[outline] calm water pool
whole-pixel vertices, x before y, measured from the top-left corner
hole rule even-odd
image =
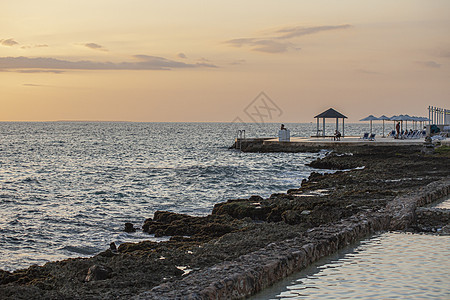
[[[450,236],[441,236],[390,232],[374,236],[369,239],[361,241],[356,247],[344,249],[336,254],[322,259],[301,272],[297,273],[256,295],[252,299],[395,299],[450,299],[450,261],[448,257],[450,253]]]

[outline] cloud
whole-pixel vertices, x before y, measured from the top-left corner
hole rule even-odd
[[[291,43],[285,42],[281,42],[275,39],[268,39],[246,38],[242,38],[238,39],[228,40],[226,43],[230,44],[235,47],[249,46],[252,47],[252,50],[255,51],[270,53],[279,53],[288,51],[289,49],[300,50],[300,48],[295,47],[295,45]]]
[[[441,49],[437,51],[437,55],[440,57],[450,58],[450,50],[442,49]]]
[[[210,63],[196,63],[195,65],[199,67],[203,67],[214,68],[218,68],[218,66]]]
[[[240,60],[236,60],[229,63],[231,65],[240,65],[245,63],[247,61],[243,59],[238,59]]]
[[[18,70],[15,72],[22,73],[46,73],[61,74],[65,72],[61,70],[51,70],[33,69],[27,69],[25,70]],[[2,70],[1,68],[0,66],[0,70]]]
[[[241,47],[248,44],[252,45],[255,42],[259,40],[256,38],[237,38],[239,39],[234,39],[226,41],[225,43],[227,43],[235,47]]]
[[[366,74],[372,75],[381,74],[378,72],[365,69],[357,69],[356,72]]]
[[[300,50],[300,48],[296,48],[292,43],[284,43],[272,40],[259,40],[252,43],[255,47],[253,49],[254,51],[258,51],[268,53],[280,53],[288,51],[290,48],[296,50]]]
[[[431,68],[440,68],[441,66],[441,64],[437,63],[434,61],[417,61],[416,63],[424,67]]]
[[[219,67],[211,63],[211,61],[203,57],[201,57],[201,58],[197,60],[200,62],[196,63],[197,66],[204,67],[214,68],[218,68]]]
[[[324,31],[337,30],[350,28],[352,26],[348,24],[332,26],[325,26],[305,27],[299,26],[291,27],[287,27],[274,31],[272,31],[271,36],[265,37],[254,37],[232,39],[224,42],[234,47],[242,47],[246,46],[251,47],[251,51],[256,51],[268,53],[282,53],[291,50],[299,51],[301,48],[297,47],[295,43],[288,41],[305,35],[315,34]]]
[[[84,45],[84,46],[90,49],[104,51],[109,51],[101,45],[100,45],[96,43],[87,43],[85,44]]]
[[[23,86],[34,87],[39,87],[43,85],[34,84],[30,84],[26,83],[28,84],[23,84]]]
[[[352,27],[352,26],[348,24],[343,24],[345,25],[330,26],[326,26],[304,27],[300,26],[292,27],[288,27],[278,30],[277,33],[281,33],[281,35],[277,37],[280,39],[288,39],[297,37],[307,35],[318,33],[324,31],[336,30],[341,29],[346,29]]]
[[[180,58],[186,59],[188,57],[183,53],[179,53],[177,56]]]
[[[19,44],[18,42],[11,38],[9,39],[4,39],[0,40],[0,44],[4,46],[14,46]]]
[[[176,68],[216,67],[218,67],[211,64],[189,64],[177,61],[167,59],[162,57],[143,55],[135,55],[134,57],[135,61],[128,61],[116,63],[110,62],[99,62],[87,60],[79,61],[70,61],[47,57],[37,57],[33,58],[27,57],[0,57],[0,70],[19,70],[19,72],[30,72],[29,69],[44,70],[52,72],[55,70],[136,70],[168,70]]]
[[[39,44],[35,45],[29,45],[21,46],[21,49],[27,49],[36,48],[40,48],[49,47],[48,45],[44,44]]]

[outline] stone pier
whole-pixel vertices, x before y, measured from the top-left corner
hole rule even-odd
[[[333,254],[338,250],[374,233],[389,230],[406,230],[419,221],[423,223],[428,213],[420,207],[445,197],[450,194],[450,176],[437,182],[432,183],[418,190],[396,198],[383,209],[378,211],[367,210],[339,222],[310,229],[300,237],[271,244],[257,251],[244,255],[233,261],[221,263],[207,269],[192,273],[179,280],[162,284],[133,298],[134,299],[243,299],[258,292],[291,274],[299,271],[322,257]],[[448,223],[448,214],[445,214],[447,219]]]

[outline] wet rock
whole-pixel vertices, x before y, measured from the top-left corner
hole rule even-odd
[[[133,224],[128,222],[124,224],[126,225],[125,226],[124,231],[128,233],[132,233],[136,232],[136,229],[135,229]]]
[[[288,210],[284,212],[283,211],[282,217],[281,215],[283,221],[288,224],[292,224],[291,225],[300,223],[301,219],[301,215],[298,211]]]
[[[264,199],[260,196],[258,195],[254,195],[250,197],[249,200],[249,201],[258,202],[263,200]]]
[[[241,219],[248,217],[254,220],[258,220],[265,221],[273,208],[262,203],[256,203],[252,201],[245,199],[239,199],[237,200],[230,200],[224,203],[219,203],[214,206],[212,214],[215,215],[228,215],[234,218]]]
[[[119,245],[118,252],[121,253],[127,253],[137,251],[149,251],[153,250],[157,248],[158,244],[157,242],[147,241],[141,241],[143,242],[135,243],[123,243]]]
[[[415,210],[415,216],[414,221],[412,225],[416,230],[426,232],[442,232],[442,228],[450,224],[450,210],[445,209],[433,208],[428,208],[420,207]]]
[[[14,281],[14,277],[13,279],[12,273],[5,271],[0,269],[0,284],[6,284],[10,282]]]
[[[117,248],[114,242],[111,242],[110,245],[110,250],[113,251],[117,251]]]
[[[450,225],[445,225],[447,226],[442,227],[442,229],[440,234],[443,235],[450,235]]]
[[[104,280],[110,278],[112,271],[112,269],[108,267],[100,265],[92,265],[88,270],[85,280],[85,282],[95,281],[100,280]]]
[[[159,211],[155,213],[155,214],[153,219],[147,219],[143,227],[144,231],[157,237],[168,236],[189,236],[191,240],[208,240],[212,238],[219,237],[227,233],[238,230],[241,222],[238,222],[227,215],[211,215],[203,217],[197,217],[169,212]]]

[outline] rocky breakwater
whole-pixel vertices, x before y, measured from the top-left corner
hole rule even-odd
[[[13,272],[0,271],[0,295],[6,299],[172,299],[240,299],[255,293],[316,260],[376,231],[392,229],[411,230],[415,220],[417,207],[449,193],[450,157],[447,153],[421,154],[419,149],[397,148],[369,149],[356,149],[351,155],[346,148],[343,153],[335,152],[310,164],[314,167],[332,169],[354,169],[349,171],[338,171],[326,174],[314,173],[297,188],[282,194],[275,194],[266,199],[256,196],[245,199],[237,199],[217,204],[210,216],[196,217],[165,212],[156,212],[143,226],[144,231],[160,236],[171,236],[169,241],[158,243],[149,241],[122,244],[117,249],[113,247],[91,258],[52,262],[40,267],[35,266]]]
[[[440,199],[450,193],[450,171],[437,167],[440,163],[430,157],[422,159],[430,159],[428,167],[409,164],[412,171],[400,176],[395,170],[403,163],[399,162],[407,156],[407,150],[397,152],[392,152],[393,157],[398,156],[403,158],[396,162],[391,156],[392,167],[382,166],[386,161],[373,164],[363,157],[370,154],[346,155],[354,158],[345,160],[342,155],[333,155],[313,163],[332,167],[349,168],[354,164],[365,163],[365,168],[351,171],[322,175],[314,172],[303,184],[301,188],[291,190],[286,194],[276,194],[267,199],[256,196],[245,199],[232,200],[215,205],[213,214],[226,214],[238,219],[251,219],[258,221],[293,224],[298,235],[294,238],[272,243],[263,248],[230,261],[221,263],[192,274],[176,282],[168,282],[138,296],[133,299],[242,299],[263,289],[292,273],[300,270],[314,261],[375,232],[389,230],[413,230],[417,220],[416,212],[421,206]]]

